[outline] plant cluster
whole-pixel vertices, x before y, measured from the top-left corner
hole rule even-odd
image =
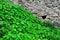
[[[60,40],[60,29],[50,28],[48,24],[46,25],[44,25],[44,24],[41,20],[36,17],[32,15],[32,13],[26,10],[22,7],[11,3],[5,2],[0,2],[0,40]]]

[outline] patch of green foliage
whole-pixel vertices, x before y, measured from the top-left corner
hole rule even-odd
[[[39,19],[36,17],[32,15],[32,13],[26,10],[22,7],[11,3],[5,2],[0,2],[0,40],[60,40],[60,29],[51,28],[51,25],[46,24],[48,25],[46,25]]]

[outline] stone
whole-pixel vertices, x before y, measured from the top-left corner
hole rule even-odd
[[[47,20],[58,21],[60,22],[60,18],[59,20],[60,14],[60,0],[19,0],[21,1],[17,0],[12,2],[23,6],[28,10],[32,12],[33,14],[39,17],[41,17],[43,15],[47,15],[47,19],[46,17]],[[20,4],[17,2],[22,2]],[[35,13],[36,14],[34,14],[34,13]]]

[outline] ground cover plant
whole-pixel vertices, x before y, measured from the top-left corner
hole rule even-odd
[[[32,13],[26,10],[22,7],[14,4],[10,2],[9,3],[7,2],[2,1],[1,3],[0,1],[0,40],[60,40],[60,29],[58,29],[51,27],[52,25],[47,24],[45,25],[41,20],[36,17],[32,15]]]

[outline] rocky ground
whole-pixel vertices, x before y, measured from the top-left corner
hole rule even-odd
[[[60,0],[12,0],[13,3],[18,4],[24,7],[28,10],[34,13],[32,14],[35,15],[43,20],[42,17],[43,16],[45,16],[46,14],[46,16],[45,20],[49,20],[53,22],[59,22],[60,24]],[[60,25],[59,23],[58,25]]]

